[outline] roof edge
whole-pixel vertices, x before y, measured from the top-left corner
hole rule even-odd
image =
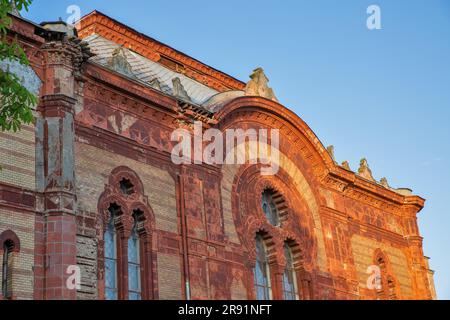
[[[97,10],[95,10],[82,17],[77,26],[78,33],[81,39],[95,33],[124,46],[156,62],[160,62],[161,57],[174,61],[185,67],[185,70],[176,70],[183,72],[187,76],[209,87],[221,92],[232,90],[243,90],[246,84],[239,80],[196,59],[153,38],[136,30],[113,18]],[[130,35],[125,35],[126,31]],[[121,39],[120,35],[124,36]]]

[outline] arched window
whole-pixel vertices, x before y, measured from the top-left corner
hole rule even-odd
[[[137,229],[137,220],[134,216],[134,224],[132,232],[128,240],[128,271],[129,293],[129,300],[141,300],[141,288],[140,265],[140,252],[139,237]]]
[[[378,285],[376,291],[377,299],[388,300],[396,300],[398,299],[395,281],[392,275],[392,270],[388,260],[384,253],[380,250],[378,250],[375,255],[376,255],[376,263],[379,268],[380,272],[379,277],[377,280]]]
[[[283,276],[283,295],[285,300],[298,300],[299,298],[296,275],[294,267],[294,264],[291,247],[286,243],[284,247],[284,252],[286,263],[286,267]]]
[[[123,178],[119,183],[121,192],[125,195],[132,195],[134,192],[134,186],[129,179],[127,179]]]
[[[126,167],[118,167],[111,172],[109,182],[99,200],[99,211],[103,212],[101,216],[104,229],[104,241],[99,243],[100,261],[98,271],[104,276],[99,279],[99,297],[108,300],[147,300],[157,298],[157,288],[154,287],[153,274],[156,270],[156,265],[152,263],[153,250],[152,245],[152,231],[154,227],[154,214],[148,203],[148,199],[145,195],[142,182],[134,171]]]
[[[274,226],[278,226],[279,224],[279,216],[276,204],[274,200],[274,193],[272,190],[268,189],[263,192],[262,197],[262,208],[265,215],[269,222]]]
[[[12,296],[12,254],[14,245],[12,241],[8,240],[3,243],[3,251],[2,274],[2,294],[5,299],[10,299]]]
[[[118,300],[118,285],[117,262],[117,236],[115,224],[115,219],[116,213],[119,208],[112,204],[109,210],[110,214],[110,218],[104,234],[104,241],[105,263],[105,296],[106,300]]]
[[[256,240],[256,262],[254,270],[254,279],[256,295],[256,300],[270,300],[272,297],[270,276],[269,263],[268,264],[267,250],[265,245],[264,240],[261,235],[257,235]]]

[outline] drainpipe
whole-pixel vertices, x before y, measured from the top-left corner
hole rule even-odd
[[[184,182],[184,166],[181,169],[181,176],[179,173],[178,178],[180,197],[180,206],[181,224],[182,244],[183,254],[184,264],[183,262],[184,268],[185,290],[186,300],[191,300],[190,285],[190,273],[189,269],[188,248],[188,240],[187,238],[188,234],[186,217],[185,210],[185,205]]]

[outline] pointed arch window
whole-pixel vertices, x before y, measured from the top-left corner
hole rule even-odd
[[[279,216],[277,206],[274,200],[274,194],[273,190],[268,189],[263,192],[262,197],[262,208],[265,215],[269,222],[274,226],[278,226],[279,224]]]
[[[135,215],[134,220],[134,225],[130,236],[128,240],[128,264],[129,300],[141,300],[141,292],[140,259],[140,241],[138,232],[137,227],[137,219]]]
[[[377,279],[376,278],[378,286],[376,290],[377,299],[392,300],[396,300],[398,299],[395,280],[392,274],[392,270],[389,262],[386,256],[383,252],[379,251],[376,254],[377,258],[376,259],[376,263],[380,270],[380,273]]]
[[[3,245],[3,250],[2,273],[2,294],[5,299],[10,299],[12,296],[12,255],[14,244],[10,241],[5,241]]]
[[[105,296],[106,300],[118,300],[118,273],[117,268],[118,264],[117,253],[117,234],[115,224],[115,220],[117,212],[120,208],[115,205],[111,205],[109,210],[110,216],[104,235],[105,264]]]
[[[144,191],[142,182],[134,171],[126,167],[118,167],[112,171],[107,185],[104,192],[99,200],[99,209],[102,213],[103,239],[99,244],[99,263],[99,271],[103,277],[99,277],[99,297],[108,300],[149,300],[157,297],[157,289],[154,285],[153,279],[156,267],[153,263],[152,231],[154,227],[154,215]]]
[[[284,253],[286,262],[286,266],[283,275],[283,292],[284,300],[298,300],[299,298],[296,273],[294,267],[294,262],[291,247],[285,242],[284,249]]]
[[[257,300],[268,300],[272,299],[272,294],[270,276],[270,272],[267,253],[267,249],[262,236],[257,234],[256,241],[256,262],[254,270],[254,278],[256,297]]]

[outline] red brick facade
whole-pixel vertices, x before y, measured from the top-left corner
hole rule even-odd
[[[219,93],[245,90],[245,84],[97,12],[93,12],[83,19],[78,29],[78,38],[72,38],[15,17],[10,37],[17,36],[42,84],[35,125],[30,132],[34,134],[33,152],[20,150],[22,157],[35,157],[35,167],[28,168],[33,184],[7,179],[6,171],[0,173],[0,243],[13,233],[20,244],[20,250],[15,247],[12,285],[13,297],[17,299],[105,299],[105,260],[104,235],[112,204],[119,208],[114,224],[117,231],[118,299],[128,299],[127,241],[136,218],[140,247],[140,279],[143,299],[255,299],[253,268],[256,260],[255,234],[261,234],[267,248],[273,299],[283,299],[282,277],[287,263],[282,249],[286,242],[292,250],[299,297],[303,299],[434,299],[433,279],[422,250],[422,241],[417,224],[417,215],[424,205],[424,199],[373,180],[363,164],[358,174],[336,163],[310,128],[296,115],[278,102],[258,96],[243,95],[226,101],[214,111],[163,92],[89,59],[92,54],[81,40],[97,35]],[[260,175],[260,165],[175,165],[171,159],[171,133],[180,127],[190,129],[193,120],[204,122],[205,128],[216,128],[223,132],[231,128],[280,129],[280,170],[273,176]],[[268,189],[273,190],[280,221],[279,227],[268,222],[261,208],[261,194]],[[367,289],[367,268],[372,265],[380,266],[382,290]],[[73,290],[67,287],[67,267],[77,264],[81,269],[81,288]],[[0,158],[1,166],[19,174],[22,169],[8,159]],[[132,185],[132,192],[126,194],[119,188],[122,180]],[[9,150],[13,150],[14,141],[22,138],[12,135]],[[33,245],[27,248],[22,237],[29,239]],[[25,284],[21,284],[22,273],[26,278]]]

